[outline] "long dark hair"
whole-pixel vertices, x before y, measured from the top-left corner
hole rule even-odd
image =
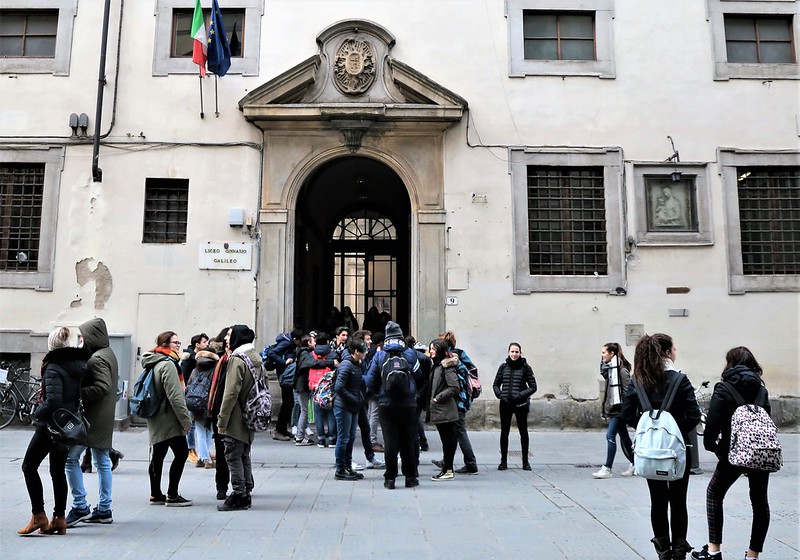
[[[747,347],[739,346],[729,350],[726,355],[726,363],[725,370],[729,369],[739,365],[743,365],[760,376],[763,376],[763,370],[751,351]]]
[[[656,333],[652,335],[644,335],[638,342],[635,349],[633,380],[646,390],[662,385],[665,379],[664,362],[673,346],[673,341],[670,336],[662,333]]]
[[[603,345],[607,350],[609,352],[613,353],[618,359],[620,365],[629,371],[631,370],[631,365],[629,361],[624,357],[620,344],[615,342],[609,342]]]
[[[432,355],[430,358],[436,361],[440,361],[448,356],[449,351],[449,347],[447,342],[443,339],[439,338],[440,339],[435,339],[430,343],[429,347],[432,346],[435,351],[435,355]]]

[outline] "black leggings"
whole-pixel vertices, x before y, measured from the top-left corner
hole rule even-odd
[[[152,446],[152,458],[149,467],[149,473],[151,492],[151,497],[159,497],[163,496],[161,489],[161,478],[164,460],[168,450],[172,450],[174,457],[169,470],[169,482],[167,496],[173,498],[178,496],[178,488],[188,455],[188,445],[185,435],[180,435],[157,443]]]
[[[529,440],[529,436],[527,426],[527,421],[529,406],[524,406],[518,407],[501,400],[499,409],[501,422],[500,448],[502,461],[506,463],[508,451],[509,438],[512,416],[515,417],[521,440],[521,447],[523,464],[528,464]]]
[[[454,458],[457,447],[457,443],[456,422],[436,423],[436,427],[441,439],[443,450],[443,471],[448,471],[453,470],[453,466]]]
[[[651,524],[653,532],[655,538],[670,537],[670,527],[672,542],[686,539],[688,527],[687,496],[691,459],[691,455],[694,451],[687,448],[686,467],[684,475],[681,479],[672,482],[653,480],[647,480],[651,503]]]
[[[747,470],[730,465],[728,461],[724,460],[719,462],[707,488],[706,499],[709,538],[709,542],[715,544],[722,544],[723,522],[723,501],[728,490],[741,475],[746,473],[749,486],[749,494],[753,515],[749,548],[754,551],[761,553],[770,522],[770,512],[768,500],[768,492],[769,472],[763,471]]]
[[[49,432],[45,426],[39,426],[34,433],[28,447],[22,463],[22,469],[28,493],[30,498],[32,514],[44,513],[44,503],[43,486],[37,470],[45,458],[49,455],[49,469],[54,491],[54,506],[53,515],[63,517],[65,513],[68,490],[65,468],[68,449],[65,445],[54,443],[51,438]]]

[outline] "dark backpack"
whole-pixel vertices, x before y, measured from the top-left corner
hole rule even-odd
[[[288,364],[282,373],[278,376],[279,384],[283,387],[294,387],[296,379],[296,361],[291,362],[293,363]]]
[[[384,350],[388,355],[381,368],[382,391],[390,397],[396,399],[403,398],[411,394],[411,379],[410,366],[407,360],[403,355],[402,349],[398,351],[394,350]]]
[[[272,371],[276,370],[279,365],[283,363],[283,362],[278,363],[277,358],[282,358],[274,354],[270,355],[270,351],[274,348],[275,344],[265,346],[260,354],[262,358],[262,362],[263,366],[266,371]]]
[[[250,359],[246,354],[233,352],[232,356],[236,356],[240,358],[244,361],[252,375],[254,380],[253,385],[248,393],[246,400],[242,409],[243,419],[246,426],[249,431],[258,432],[263,432],[267,430],[271,420],[271,411],[272,401],[266,375],[263,369],[263,365],[260,370],[256,370],[254,365]]]
[[[198,371],[193,375],[186,389],[186,400],[187,408],[192,412],[199,415],[204,415],[208,407],[209,394],[213,375],[213,369],[203,372]]]
[[[154,417],[161,405],[162,400],[157,394],[155,386],[155,379],[154,368],[151,367],[144,370],[135,383],[133,389],[133,393],[129,400],[130,411],[131,415],[143,418],[149,418]]]

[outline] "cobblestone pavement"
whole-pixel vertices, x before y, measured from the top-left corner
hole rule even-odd
[[[31,514],[20,465],[32,431],[13,427],[0,431],[0,557],[4,559],[176,559],[199,560],[214,558],[325,559],[504,559],[509,558],[623,560],[655,557],[651,543],[648,497],[645,481],[636,477],[595,480],[591,475],[605,457],[604,432],[531,432],[532,472],[522,471],[519,452],[510,456],[509,471],[497,472],[499,432],[470,432],[479,464],[479,475],[459,475],[453,482],[434,482],[429,479],[437,470],[429,461],[441,456],[437,432],[428,432],[432,450],[421,455],[419,488],[404,489],[400,477],[397,491],[384,490],[381,470],[364,470],[365,479],[354,483],[334,480],[333,448],[301,447],[272,440],[268,434],[258,435],[253,447],[255,487],[252,510],[224,513],[216,511],[214,472],[186,463],[180,494],[195,501],[192,508],[150,507],[147,475],[148,447],[146,430],[134,429],[114,434],[114,446],[126,454],[114,474],[113,525],[80,525],[63,536],[16,536]],[[762,558],[784,560],[800,559],[798,468],[798,434],[782,434],[785,467],[770,478],[771,526]],[[748,543],[751,515],[744,478],[733,486],[725,502],[725,558],[742,558]],[[691,477],[689,492],[689,541],[698,548],[706,541],[705,490],[715,463],[712,455],[701,450],[701,465],[706,474]],[[51,514],[52,494],[46,462],[39,469],[44,483],[47,514]],[[96,474],[86,474],[90,502],[96,503]],[[618,453],[615,472],[625,469],[623,454]],[[360,463],[365,459],[358,442],[354,454]],[[510,449],[519,449],[518,437],[512,432]]]

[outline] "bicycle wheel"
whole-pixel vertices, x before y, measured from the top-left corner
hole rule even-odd
[[[29,395],[24,407],[20,412],[20,418],[24,425],[28,425],[32,424],[35,418],[34,418],[33,414],[38,406],[39,395],[37,391]]]
[[[16,395],[10,392],[8,392],[2,399],[0,402],[0,429],[7,427],[13,420],[17,412],[18,401]]]

